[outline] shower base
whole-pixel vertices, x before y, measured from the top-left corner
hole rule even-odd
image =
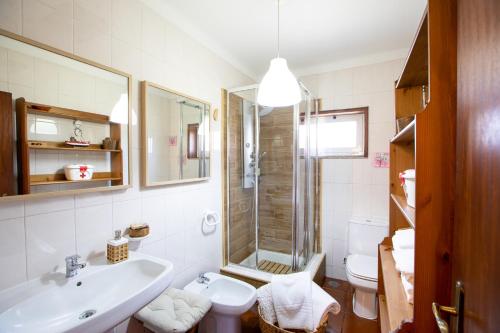
[[[248,257],[239,264],[230,264],[225,266],[220,269],[221,274],[227,275],[249,283],[257,287],[259,287],[270,282],[274,274],[270,272],[259,269],[255,267],[255,253]],[[317,283],[321,285],[323,282],[325,275],[325,253],[318,253],[313,255],[309,262],[305,267],[303,271],[307,271],[311,274],[311,278]],[[261,250],[259,253],[259,262],[266,260],[271,261],[278,264],[289,265],[291,261],[290,259],[290,255],[269,251]]]
[[[265,260],[260,260],[258,266],[259,271],[263,271],[274,274],[288,274],[292,272],[292,269],[290,265],[280,264],[282,263],[277,263],[273,261]]]
[[[258,258],[259,264],[259,270],[261,261],[267,261],[274,262],[278,264],[286,265],[290,266],[292,261],[292,256],[289,254],[278,252],[266,250],[259,250],[259,254]],[[256,268],[256,252],[254,252],[239,263],[239,265],[254,269]]]

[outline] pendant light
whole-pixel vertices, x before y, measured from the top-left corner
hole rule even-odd
[[[257,100],[258,104],[263,106],[276,107],[290,106],[299,103],[301,99],[301,94],[299,85],[297,80],[288,67],[286,59],[279,57],[280,31],[279,32],[280,19],[280,11],[279,0],[277,0],[278,7],[277,34],[277,57],[271,60],[269,69],[263,78],[259,86]]]

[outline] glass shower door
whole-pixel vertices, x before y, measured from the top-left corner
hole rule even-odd
[[[243,266],[255,269],[257,265],[257,251],[258,243],[256,221],[258,217],[256,213],[255,164],[256,148],[255,143],[256,131],[255,124],[256,100],[257,86],[249,86],[228,91],[226,123],[227,143],[227,168],[226,172],[227,192],[227,250],[229,263]]]
[[[309,92],[303,88],[303,101],[296,106],[274,108],[258,106],[256,102],[257,86],[250,86],[229,91],[227,102],[227,163],[228,251],[229,263],[274,273],[286,273],[302,269],[313,253],[314,233],[314,207],[312,191],[313,171],[310,155],[310,135],[309,130],[311,102]]]
[[[297,174],[296,172],[297,185],[295,189],[297,201],[296,208],[296,235],[294,249],[294,270],[301,270],[308,262],[313,255],[315,234],[314,229],[315,218],[314,214],[315,210],[315,197],[314,193],[315,189],[315,166],[312,159],[314,148],[312,132],[312,119],[311,121],[312,102],[310,94],[305,87],[302,87],[302,100],[297,106],[299,116],[297,122],[297,137],[298,144],[296,148],[296,156]]]

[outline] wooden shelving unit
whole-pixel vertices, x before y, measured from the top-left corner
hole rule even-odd
[[[109,117],[104,115],[36,103],[28,102],[23,98],[16,99],[16,109],[18,169],[18,194],[30,194],[32,186],[59,185],[90,182],[90,183],[103,182],[109,182],[111,186],[118,185],[123,185],[123,159],[121,147],[121,129],[120,124],[110,122]],[[71,147],[62,142],[42,141],[28,140],[28,114],[35,114],[49,117],[69,119],[95,123],[104,125],[109,127],[110,138],[116,141],[119,145],[114,149],[104,149],[98,144],[92,144],[87,147]],[[53,150],[61,153],[78,152],[86,152],[110,154],[110,171],[106,172],[94,172],[92,180],[83,180],[74,181],[66,180],[64,173],[46,174],[30,174],[30,150]],[[64,165],[59,166],[62,169]]]
[[[379,324],[381,333],[396,332],[407,332],[412,330],[414,315],[414,306],[407,301],[400,274],[396,269],[392,253],[392,243],[391,238],[396,230],[410,227],[416,229],[416,210],[408,205],[399,178],[400,173],[409,169],[416,169],[416,135],[418,123],[417,114],[425,110],[428,101],[426,93],[429,85],[428,66],[428,15],[426,10],[422,19],[411,50],[400,78],[395,86],[396,114],[396,119],[413,119],[390,140],[390,190],[389,211],[390,219],[389,236],[379,246],[379,271],[378,288],[379,310]]]
[[[395,114],[398,124],[407,123],[390,141],[390,168],[389,235],[379,246],[378,295],[381,333],[418,332],[437,333],[438,329],[431,310],[432,301],[447,305],[451,300],[451,264],[449,259],[451,248],[449,236],[452,232],[455,175],[456,147],[456,38],[456,0],[428,0],[428,4],[401,75],[395,86]],[[414,296],[412,305],[407,302],[400,275],[395,268],[392,252],[392,237],[397,229],[415,228],[415,239]],[[416,208],[408,207],[398,174],[408,169],[416,169]]]

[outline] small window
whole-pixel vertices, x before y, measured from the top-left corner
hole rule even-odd
[[[350,109],[338,110],[319,111],[317,115],[311,115],[311,133],[312,137],[316,136],[317,140],[317,151],[318,157],[329,158],[364,157],[368,157],[368,107]],[[316,127],[314,121],[317,120]],[[303,145],[301,141],[301,149]]]

